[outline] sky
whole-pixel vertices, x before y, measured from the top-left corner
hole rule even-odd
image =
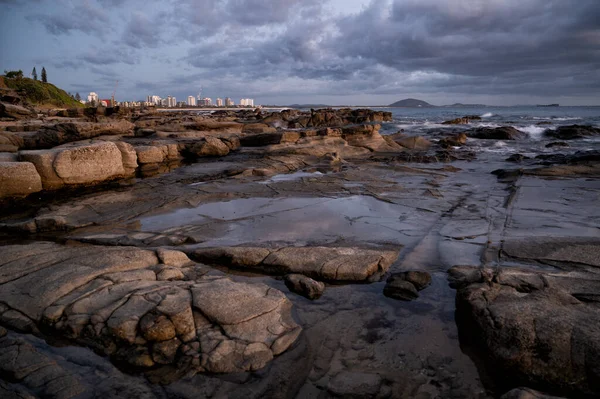
[[[0,0],[0,70],[22,70],[28,75],[35,65],[39,76],[42,66],[46,68],[49,81],[70,92],[84,97],[93,90],[102,98],[110,98],[116,86],[116,100],[144,100],[148,95],[173,96],[183,100],[202,91],[203,97],[254,98],[256,104],[275,104],[314,103],[336,105],[384,105],[406,98],[418,98],[436,105],[463,103],[482,103],[490,105],[557,103],[564,105],[600,105],[600,0],[213,0]]]

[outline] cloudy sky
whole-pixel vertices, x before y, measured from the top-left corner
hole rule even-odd
[[[200,91],[210,97],[255,98],[256,103],[269,104],[312,103],[371,105],[386,104],[408,97],[423,99],[437,105],[459,102],[498,105],[557,102],[567,105],[600,105],[600,0],[143,0],[0,0],[0,70],[21,69],[28,74],[35,65],[39,74],[45,65],[49,80],[68,91],[85,95],[94,90],[102,97],[110,97],[118,79],[117,100],[144,99],[147,95],[174,96],[181,100]]]

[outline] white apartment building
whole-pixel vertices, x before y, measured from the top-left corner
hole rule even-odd
[[[223,99],[219,98],[217,98],[216,101],[216,106],[219,107],[223,107]]]
[[[253,107],[254,105],[254,100],[252,99],[246,98],[242,98],[240,101],[240,105],[243,106]]]
[[[161,97],[157,95],[150,95],[148,96],[147,97],[147,103],[157,105],[161,105]]]
[[[177,102],[175,97],[171,96],[168,96],[167,99],[167,107],[175,107],[177,106]]]
[[[190,106],[196,106],[196,98],[193,96],[188,96],[187,101],[187,105]]]
[[[98,98],[99,100],[97,93],[91,91],[87,97],[88,103],[92,103],[92,102],[98,105]]]
[[[230,107],[230,106],[234,106],[235,104],[235,103],[231,98],[227,97],[225,100],[225,106]]]

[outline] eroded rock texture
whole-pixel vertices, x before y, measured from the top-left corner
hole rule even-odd
[[[3,246],[0,268],[0,321],[16,330],[32,332],[49,330],[93,347],[120,360],[139,367],[169,364],[217,373],[257,370],[263,367],[275,356],[285,351],[297,338],[301,330],[290,316],[291,304],[282,292],[261,284],[237,283],[192,262],[183,262],[185,255],[176,251],[151,251],[128,247],[66,246],[45,242],[32,244]]]
[[[368,249],[333,247],[289,247],[274,249],[255,247],[221,247],[219,248],[204,248],[193,251],[192,256],[198,260],[240,268],[255,269],[277,274],[296,273],[323,280],[352,281],[363,281],[373,277],[379,276],[387,271],[398,255],[398,251],[385,251]]]
[[[473,324],[476,336],[480,336],[483,345],[491,357],[505,372],[530,386],[540,386],[555,392],[600,394],[600,282],[600,278],[587,274],[531,271],[520,269],[495,269],[471,267],[453,267],[449,272],[452,283],[458,287],[457,300],[458,311],[464,313]]]

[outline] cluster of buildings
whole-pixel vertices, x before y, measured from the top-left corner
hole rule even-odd
[[[234,100],[228,97],[224,98],[217,98],[215,102],[209,97],[202,97],[199,93],[198,97],[188,96],[187,101],[177,101],[176,97],[170,96],[163,98],[157,95],[151,95],[147,96],[146,101],[137,101],[119,102],[118,104],[126,107],[149,106],[173,108],[196,107],[255,107],[254,99],[248,98],[242,98],[237,105]],[[108,107],[113,103],[110,99],[100,99],[97,93],[91,91],[87,97],[87,102],[82,99],[81,102],[85,104],[102,105]]]
[[[246,98],[241,99],[238,105],[236,105],[235,101],[228,97],[224,99],[218,97],[214,103],[212,98],[199,96],[196,97],[192,96],[188,96],[186,101],[177,102],[176,98],[172,96],[168,96],[167,98],[162,98],[156,95],[149,95],[147,97],[145,106],[159,106],[172,108],[173,107],[237,107],[235,106],[244,107],[254,107],[254,99]]]

